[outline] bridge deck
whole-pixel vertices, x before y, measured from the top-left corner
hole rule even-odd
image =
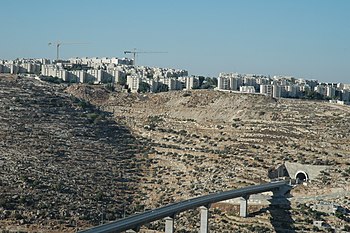
[[[133,215],[126,218],[122,219],[98,226],[92,228],[81,232],[82,233],[116,233],[139,227],[144,224],[167,217],[171,217],[177,214],[186,210],[196,208],[202,206],[207,206],[214,203],[234,198],[241,197],[264,192],[275,190],[287,185],[287,181],[277,181],[275,182],[258,185],[251,186],[234,190],[227,191],[219,193],[215,193],[190,199],[176,203],[171,204],[152,210],[147,211],[142,213]]]

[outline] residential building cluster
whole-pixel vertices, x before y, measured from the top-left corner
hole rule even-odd
[[[111,58],[105,57],[101,58],[95,57],[89,58],[85,57],[83,58],[73,58],[66,60],[61,60],[52,62],[48,59],[28,59],[0,60],[0,73],[22,74],[26,73],[59,78],[66,82],[75,83],[89,83],[93,84],[114,83],[125,83],[127,88],[132,92],[138,92],[141,86],[146,84],[149,87],[147,91],[154,92],[169,90],[189,90],[199,88],[199,77],[195,76],[189,76],[187,70],[177,69],[140,66],[134,66],[134,59],[113,57]],[[348,104],[350,101],[350,84],[336,83],[324,83],[314,80],[299,79],[291,76],[271,76],[252,74],[226,73],[220,73],[217,82],[217,90],[235,91],[244,93],[261,94],[272,96],[274,98],[300,98],[307,97],[319,99],[329,99],[333,103]]]
[[[218,84],[217,89],[222,90],[237,91],[245,93],[258,93],[268,95],[277,98],[302,98],[308,95],[315,95],[315,98],[324,99],[329,99],[338,100],[338,103],[350,103],[350,84],[336,83],[323,83],[316,80],[312,80],[298,79],[291,76],[274,76],[272,77],[264,75],[249,74],[229,73],[220,73],[218,79]]]
[[[126,58],[118,58],[114,57],[110,58],[105,57],[103,58],[94,57],[92,58],[72,58],[68,60],[56,62],[51,64],[42,65],[41,70],[41,75],[46,76],[50,76],[59,78],[66,82],[77,83],[91,83],[95,84],[108,83],[117,83],[127,76],[127,72],[131,70],[133,66],[133,60]]]
[[[198,86],[198,77],[189,77],[187,70],[180,70],[165,68],[158,68],[152,67],[140,66],[129,70],[127,77],[127,84],[131,92],[136,92],[139,90],[141,83],[146,83],[150,86],[149,92],[158,92],[161,85],[166,85],[168,90],[175,90],[192,89]]]
[[[38,74],[41,70],[41,66],[44,64],[49,64],[51,60],[45,59],[16,59],[14,60],[0,60],[0,73],[9,73],[13,74],[26,73]]]
[[[7,61],[8,60],[0,60],[0,73],[22,74],[27,73],[32,73],[44,76],[50,76],[59,78],[66,82],[77,83],[91,83],[95,84],[106,83],[121,83],[123,78],[131,92],[137,92],[142,82],[147,83],[150,87],[150,92],[155,92],[159,89],[160,85],[166,85],[168,90],[173,90],[192,89],[198,87],[199,79],[193,76],[189,77],[187,70],[177,69],[140,66],[134,66],[134,59],[111,57],[113,58],[100,58],[96,57],[90,58],[72,58],[68,60],[63,60],[52,62],[47,59],[19,59]]]

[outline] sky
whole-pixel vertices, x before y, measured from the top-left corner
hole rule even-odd
[[[81,44],[62,44],[60,51],[61,58],[82,57],[131,57],[130,54],[124,55],[123,51],[135,48],[139,51],[162,52],[167,53],[155,53],[139,54],[136,59],[138,65],[175,68],[188,70],[190,74],[217,77],[220,72],[231,72],[272,75],[290,75],[298,78],[315,79],[326,82],[337,82],[350,83],[350,1],[342,0],[205,0],[90,0],[0,0],[0,59],[31,58],[47,58],[54,59],[56,55],[55,47],[48,46],[48,42],[83,43]]]

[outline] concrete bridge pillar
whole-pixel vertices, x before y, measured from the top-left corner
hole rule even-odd
[[[174,219],[170,217],[166,217],[165,220],[165,233],[174,233]]]
[[[249,196],[243,196],[245,197],[241,197],[240,204],[240,216],[245,218],[246,217],[248,216],[248,202]]]
[[[208,233],[208,222],[209,212],[208,214],[209,208],[205,206],[201,206],[200,209],[201,218],[200,223],[200,229],[199,233]]]

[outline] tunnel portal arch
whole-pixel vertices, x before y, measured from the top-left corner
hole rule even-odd
[[[307,182],[309,179],[308,174],[304,171],[300,171],[302,170],[298,171],[295,173],[295,178],[298,182],[299,183]]]

